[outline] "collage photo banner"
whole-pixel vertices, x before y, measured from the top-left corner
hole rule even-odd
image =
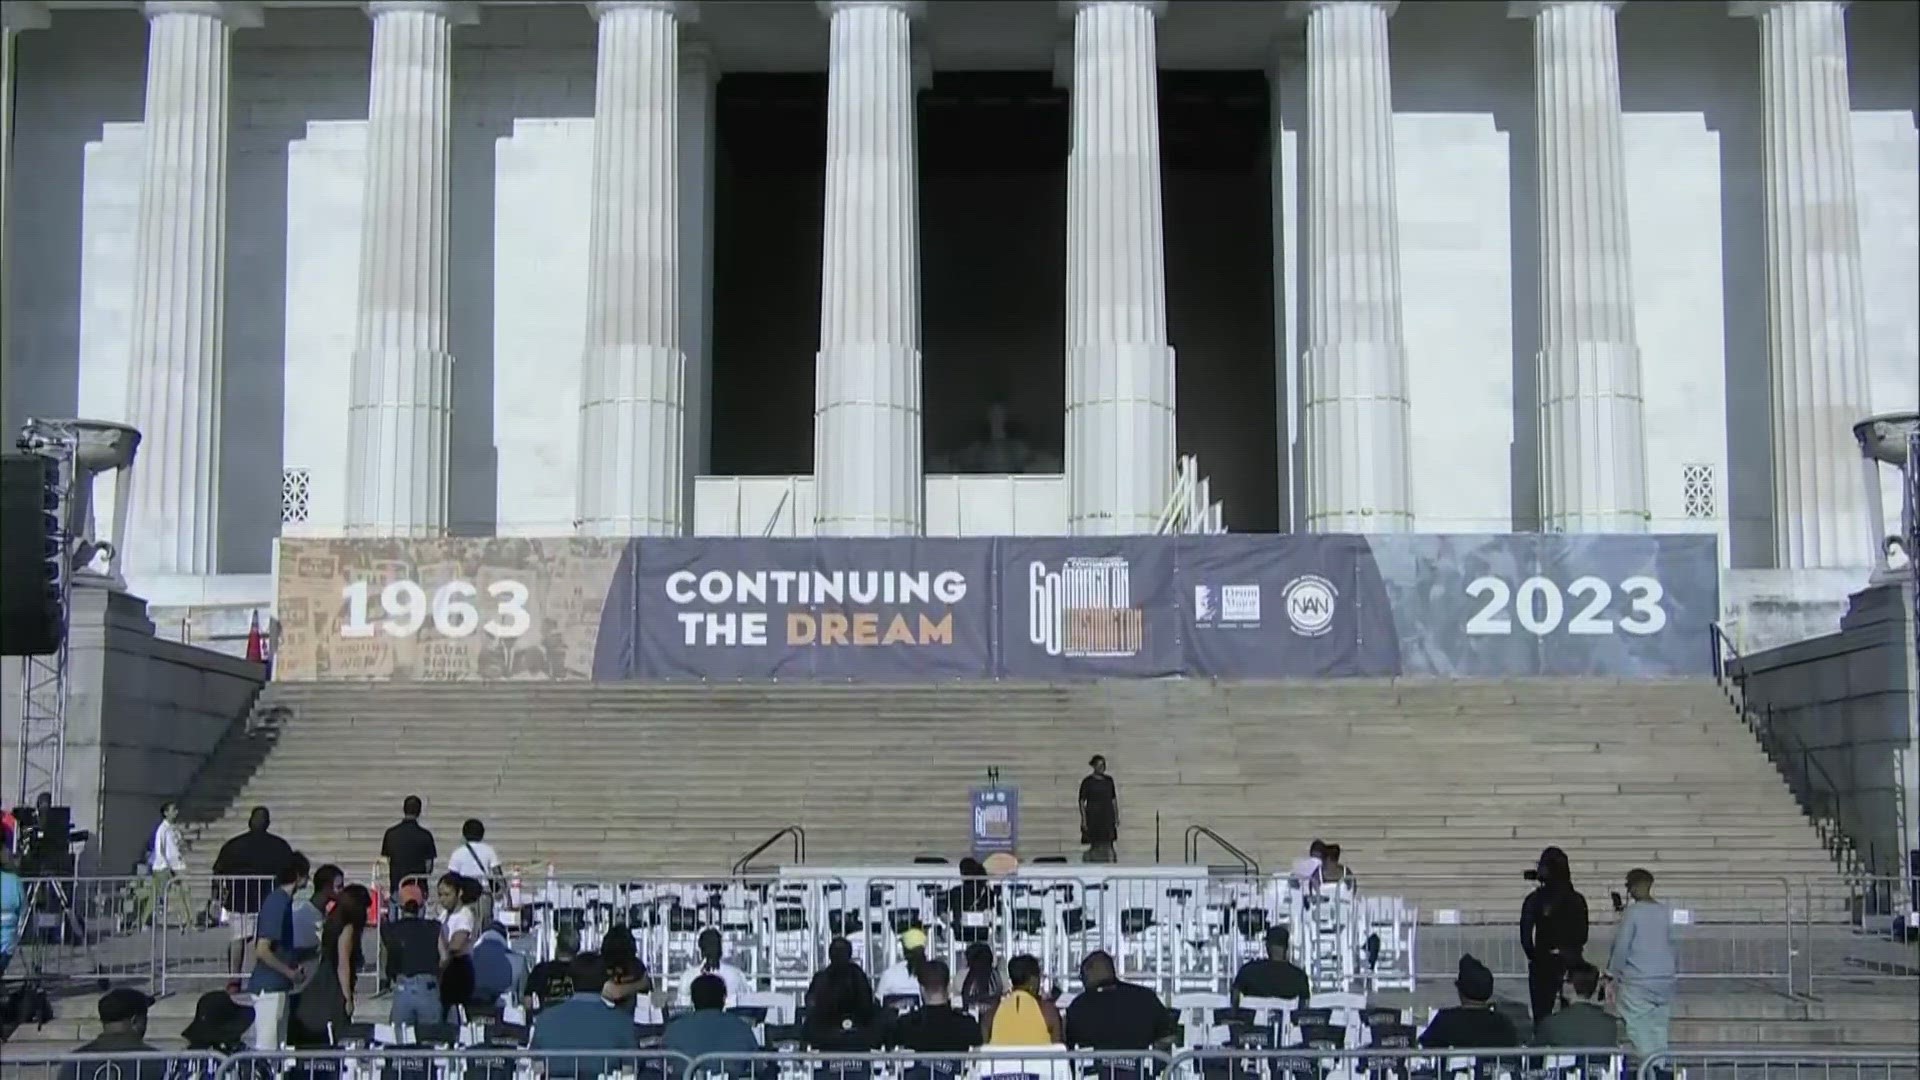
[[[292,680],[715,680],[822,679],[876,682],[1189,676],[1223,678],[1595,676],[1656,679],[1709,673],[1708,627],[1719,612],[1719,559],[1712,535],[1299,535],[934,539],[291,539],[280,542],[277,677]]]

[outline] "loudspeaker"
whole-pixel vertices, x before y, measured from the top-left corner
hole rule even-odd
[[[58,515],[58,462],[38,455],[0,454],[0,655],[47,655],[57,651],[65,632],[59,563],[62,556]]]

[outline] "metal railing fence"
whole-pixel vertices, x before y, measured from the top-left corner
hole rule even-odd
[[[1174,1076],[1215,1080],[1321,1080],[1328,1078],[1431,1078],[1470,1077],[1476,1080],[1548,1080],[1631,1080],[1635,1068],[1628,1052],[1619,1048],[1418,1049],[1412,1046],[1347,1048],[1329,1046],[1322,1048],[1265,1049],[1201,1049],[1174,1054],[1169,1068]]]
[[[81,1053],[69,1052],[44,1054],[10,1045],[0,1056],[0,1080],[213,1080],[227,1059],[222,1055],[209,1051],[172,1051]]]
[[[1663,1080],[1680,1076],[1692,1080],[1913,1080],[1920,1075],[1920,1045],[1912,1050],[1852,1050],[1843,1048],[1756,1050],[1687,1049],[1653,1054],[1640,1063],[1637,1080]]]
[[[1914,984],[1913,994],[1920,995],[1920,875],[1858,876],[1845,882],[1845,890],[1838,898],[1826,896],[1825,903],[1841,907],[1840,919],[1809,919],[1802,926],[1804,990],[1811,997],[1844,983],[1883,983],[1907,981]],[[1809,911],[1815,910],[1821,899],[1810,896],[1806,902]]]

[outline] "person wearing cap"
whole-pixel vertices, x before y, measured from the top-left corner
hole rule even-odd
[[[1312,993],[1307,973],[1289,960],[1290,933],[1286,926],[1271,926],[1265,934],[1265,957],[1249,961],[1236,973],[1231,987],[1233,1004],[1237,1007],[1241,998],[1266,998],[1305,1001]]]
[[[1172,1038],[1175,1032],[1175,1016],[1149,987],[1120,980],[1112,956],[1104,950],[1096,950],[1085,957],[1079,969],[1084,991],[1075,997],[1064,1014],[1063,1041],[1070,1046],[1097,1051],[1143,1051]]]
[[[197,1001],[193,1019],[180,1035],[189,1050],[206,1051],[228,1054],[246,1049],[246,1034],[253,1024],[255,1016],[253,1008],[237,1001],[226,990],[214,990],[203,994]]]
[[[908,998],[919,999],[920,993],[919,970],[926,961],[927,935],[920,927],[911,927],[899,936],[903,958],[881,973],[876,993],[882,1003]]]
[[[1589,936],[1589,915],[1586,900],[1572,885],[1569,859],[1562,849],[1551,846],[1544,849],[1532,875],[1537,884],[1523,904],[1519,925],[1522,948],[1527,958],[1532,1020],[1537,1025],[1551,1014],[1557,1003],[1568,966],[1580,961]]]
[[[1469,954],[1461,957],[1455,984],[1460,1004],[1439,1011],[1419,1038],[1421,1048],[1448,1049],[1494,1049],[1520,1046],[1520,1041],[1513,1022],[1493,1006],[1495,981],[1491,970]]]
[[[148,1014],[154,999],[130,987],[117,987],[106,992],[98,1001],[97,1010],[101,1026],[101,1035],[71,1051],[77,1055],[138,1055],[157,1054],[159,1050],[145,1042]],[[59,1071],[57,1080],[163,1080],[168,1070],[164,1058],[115,1058],[64,1062]]]
[[[1089,761],[1090,774],[1081,781],[1078,796],[1082,841],[1088,847],[1083,861],[1091,863],[1110,863],[1116,860],[1115,846],[1119,819],[1116,788],[1112,777],[1108,775],[1106,759],[1097,753]]]
[[[712,975],[720,979],[725,986],[727,1000],[738,1004],[744,995],[752,991],[751,981],[742,970],[722,959],[723,937],[718,929],[709,927],[702,930],[696,942],[701,963],[683,974],[677,988],[677,1004],[682,1007],[692,1007],[692,986],[701,975]]]

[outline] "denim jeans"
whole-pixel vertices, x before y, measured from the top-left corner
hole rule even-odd
[[[399,978],[394,985],[390,1018],[393,1023],[425,1024],[442,1022],[444,1014],[439,995],[437,977],[428,975],[415,975]]]

